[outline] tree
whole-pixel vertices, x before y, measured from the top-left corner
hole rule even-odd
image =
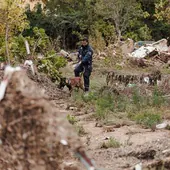
[[[27,40],[30,48],[30,53],[33,57],[34,56],[38,53],[40,53],[45,56],[47,52],[52,50],[53,49],[48,36],[45,34],[45,30],[41,28],[39,29],[36,27],[34,27],[33,30],[33,34],[30,38],[30,36],[24,36],[20,34],[19,36],[13,36],[11,39],[11,53],[16,56],[17,60],[18,61],[20,62],[25,59],[25,56],[27,53],[24,42]]]
[[[168,21],[168,6],[167,4],[168,0],[124,0],[48,0],[44,9],[41,9],[40,5],[36,7],[34,11],[27,10],[26,13],[29,19],[31,29],[27,30],[27,34],[23,35],[33,35],[33,28],[36,27],[45,29],[46,34],[54,41],[56,38],[62,44],[61,48],[70,49],[75,49],[77,43],[82,36],[89,36],[93,43],[95,44],[94,47],[101,49],[102,46],[107,45],[121,39],[121,37],[126,38],[132,38],[136,41],[141,40],[157,40],[170,34],[170,25]],[[160,18],[163,17],[163,20]]]
[[[20,0],[0,0],[0,34],[3,38],[4,37],[6,52],[7,59],[9,64],[10,64],[10,49],[9,45],[11,37],[15,34],[22,33],[25,28],[29,25],[27,21],[24,9],[22,6],[22,1]]]
[[[161,0],[157,3],[155,3],[155,12],[154,16],[155,16],[157,20],[162,21],[164,20],[165,21],[169,20],[170,21],[169,13],[170,11],[170,1],[168,0]]]
[[[131,20],[135,18],[139,17],[142,15],[144,15],[142,10],[141,9],[140,4],[135,1],[137,0],[116,0],[112,1],[108,0],[100,0],[98,3],[97,7],[97,11],[101,12],[99,14],[103,16],[106,19],[104,20],[109,20],[112,22],[115,27],[118,39],[118,42],[122,36],[123,32],[125,32]]]
[[[63,48],[75,49],[77,46],[77,42],[84,36],[88,36],[95,40],[96,42],[100,39],[107,44],[113,42],[115,36],[115,30],[113,25],[109,21],[105,21],[100,17],[98,17],[98,14],[95,8],[97,1],[95,0],[87,0],[89,1],[83,0],[49,0],[46,5],[45,10],[39,10],[40,5],[37,6],[34,11],[29,10],[28,9],[26,13],[28,18],[29,18],[31,30],[26,33],[32,33],[32,28],[36,26],[37,27],[46,29],[46,34],[53,39],[60,39]]]
[[[168,10],[169,4],[169,0],[137,0],[141,5],[143,11],[146,11],[149,15],[148,17],[143,19],[143,21],[147,26],[149,29],[151,33],[152,39],[156,41],[161,39],[162,38],[166,38],[170,36],[170,25],[168,22],[169,11]]]
[[[56,28],[56,34],[57,38],[59,36],[61,41],[63,45],[62,47],[65,49],[67,48],[65,47],[74,48],[75,48],[77,42],[79,38],[80,34],[83,34],[88,31],[87,30],[86,23],[84,22],[82,22],[82,20],[86,21],[85,18],[86,17],[85,10],[87,10],[86,5],[86,1],[84,0],[49,0],[47,3],[47,7],[46,7],[48,11],[47,16],[49,18],[51,18],[51,25]]]

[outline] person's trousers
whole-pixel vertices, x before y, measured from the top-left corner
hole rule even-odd
[[[80,64],[79,66],[75,68],[74,73],[75,73],[75,77],[80,77],[80,73],[84,72],[83,73],[84,83],[84,88],[85,92],[89,91],[90,81],[90,77],[92,70],[92,66],[90,65],[86,65]]]

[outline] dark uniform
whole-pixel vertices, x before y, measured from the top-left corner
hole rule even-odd
[[[85,45],[87,46],[81,46],[79,50],[78,51],[78,57],[79,61],[81,61],[80,65],[79,66],[75,68],[74,73],[75,73],[75,77],[79,77],[81,72],[83,72],[84,82],[85,93],[86,92],[90,91],[89,90],[90,81],[90,77],[92,70],[92,62],[93,50],[90,45]]]

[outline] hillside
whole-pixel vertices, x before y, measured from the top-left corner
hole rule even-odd
[[[24,0],[24,5],[20,6],[22,0],[0,0],[0,170],[104,170],[170,170],[170,38],[170,0],[154,0],[150,1],[142,0],[50,0]],[[25,7],[29,4],[31,9]],[[35,5],[39,3],[43,5]]]

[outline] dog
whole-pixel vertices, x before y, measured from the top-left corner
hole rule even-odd
[[[70,94],[70,97],[74,88],[78,88],[79,91],[79,88],[83,90],[84,91],[83,83],[81,77],[66,78],[64,77],[65,78],[60,78],[60,82],[58,86],[59,89],[63,89],[66,85],[69,90]]]

